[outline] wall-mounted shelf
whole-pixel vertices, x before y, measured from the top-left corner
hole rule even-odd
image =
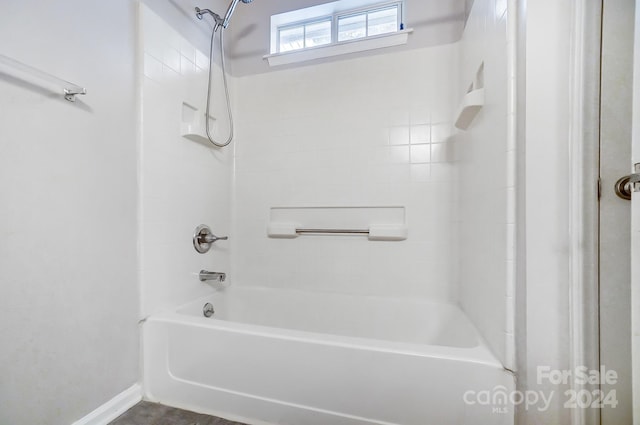
[[[200,112],[198,108],[186,102],[182,102],[182,117],[181,122],[180,135],[185,138],[196,142],[209,144],[209,140],[206,133],[205,120],[205,114]],[[210,122],[210,126],[215,120],[213,117],[209,116]]]
[[[45,83],[47,87],[55,91],[59,89],[64,98],[71,102],[75,102],[75,95],[86,95],[86,89],[80,86],[62,79],[40,70],[13,59],[4,55],[0,55],[0,66],[2,70],[20,79],[32,81],[40,84]]]
[[[467,130],[471,123],[484,105],[484,88],[477,89],[465,94],[459,107],[456,116],[455,127],[463,130]]]
[[[478,68],[473,81],[468,88],[463,98],[455,116],[454,124],[456,128],[463,130],[467,130],[484,105],[485,101],[484,80],[484,62],[482,62]]]

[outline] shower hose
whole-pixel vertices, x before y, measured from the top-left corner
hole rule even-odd
[[[210,142],[217,147],[224,147],[230,144],[233,138],[234,129],[233,118],[231,107],[226,71],[224,48],[224,27],[220,25],[216,25],[213,30],[211,38],[210,48],[208,80],[207,99],[205,121],[206,134]],[[214,61],[214,45],[215,35],[218,29],[220,29],[219,44],[220,42],[221,61],[222,75],[227,107],[229,126],[229,135],[225,142],[219,142],[215,140],[211,133],[210,126],[210,105],[212,85],[212,77]]]

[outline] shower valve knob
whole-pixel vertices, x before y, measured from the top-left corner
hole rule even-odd
[[[210,228],[206,225],[201,225],[196,228],[193,237],[193,245],[195,249],[198,253],[205,253],[209,251],[213,243],[219,240],[228,240],[228,236],[220,237],[213,234]]]

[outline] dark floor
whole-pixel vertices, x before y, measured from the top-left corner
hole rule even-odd
[[[234,422],[211,416],[149,402],[143,401],[133,407],[113,421],[108,425],[245,425],[238,422]]]

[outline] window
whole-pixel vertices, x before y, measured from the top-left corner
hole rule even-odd
[[[271,53],[281,53],[340,43],[397,32],[403,28],[402,21],[402,1],[378,3],[354,9],[354,5],[363,5],[362,1],[354,4],[354,0],[345,0],[310,8],[293,11],[285,14],[272,16],[272,33],[276,38],[275,43],[272,37],[272,44]],[[344,10],[346,5],[352,5],[352,9]]]
[[[331,32],[332,22],[330,18],[324,20],[314,21],[306,23],[286,26],[278,28],[278,52],[285,52],[329,44],[331,43]]]
[[[399,31],[399,4],[395,5],[375,10],[369,10],[355,14],[338,16],[338,42],[351,40],[361,38]]]

